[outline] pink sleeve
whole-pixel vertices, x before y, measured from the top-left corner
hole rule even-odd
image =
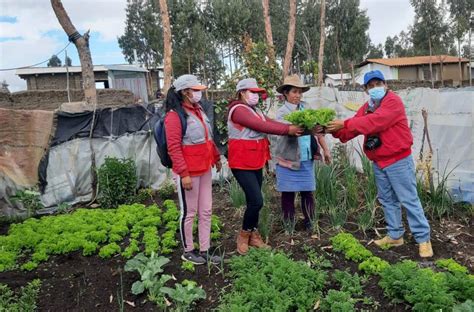
[[[259,132],[270,134],[283,135],[287,135],[289,131],[289,125],[275,121],[271,119],[265,121],[258,117],[254,114],[248,109],[244,107],[238,107],[234,109],[231,118],[232,122]]]

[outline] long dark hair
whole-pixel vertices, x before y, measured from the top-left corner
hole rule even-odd
[[[171,110],[178,112],[176,113],[181,113],[185,116],[187,115],[185,111],[182,106],[182,102],[184,101],[183,97],[180,91],[176,91],[175,87],[173,86],[168,90],[167,94],[166,99],[164,104],[165,112],[167,112]]]

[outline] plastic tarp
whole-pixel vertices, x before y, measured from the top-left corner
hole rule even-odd
[[[428,128],[433,148],[433,158],[432,163],[434,170],[434,183],[448,173],[448,187],[456,201],[474,202],[474,147],[473,143],[474,133],[473,123],[474,93],[474,88],[467,87],[458,89],[439,89],[419,88],[402,90],[396,92],[403,100],[414,140],[414,144],[412,148],[414,159],[418,160],[422,143],[424,123],[421,112],[424,107],[428,113]],[[311,88],[304,96],[303,100],[312,108],[328,107],[336,110],[339,119],[345,119],[354,115],[356,109],[369,98],[364,92],[356,91],[339,91],[333,88],[322,87],[320,88]],[[354,164],[361,170],[361,164],[359,155],[364,138],[360,136],[347,143],[350,156]],[[330,135],[324,136],[330,147],[339,142]],[[429,152],[425,141],[424,153]],[[276,108],[272,110],[274,114]]]
[[[38,166],[48,147],[51,136],[54,126],[54,114],[50,111],[43,111],[35,110],[31,111],[21,110],[0,109],[0,212],[11,215],[15,209],[23,209],[20,205],[9,200],[9,197],[15,194],[18,190],[34,186],[38,180]]]
[[[49,155],[49,164],[47,170],[48,182],[41,200],[46,207],[53,207],[63,202],[74,203],[92,200],[91,177],[91,153],[89,139],[83,138],[73,140],[51,148]],[[119,137],[113,137],[97,139],[92,139],[92,144],[95,154],[96,167],[104,163],[106,157],[127,158],[133,159],[137,168],[138,186],[158,189],[165,180],[174,178],[171,170],[162,166],[156,151],[156,145],[152,133],[147,131],[139,131],[134,133],[126,134]],[[213,170],[213,180],[220,179],[228,175],[227,169],[220,175]]]

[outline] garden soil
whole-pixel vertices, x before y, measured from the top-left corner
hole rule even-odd
[[[0,283],[4,283],[17,290],[35,278],[41,279],[42,283],[38,301],[39,311],[120,311],[118,302],[123,295],[124,311],[158,311],[157,307],[146,299],[145,295],[135,296],[130,292],[131,286],[138,278],[138,273],[122,272],[126,261],[121,255],[105,261],[97,256],[83,257],[79,251],[67,255],[55,256],[32,272],[14,271],[0,273]],[[376,255],[392,263],[407,259],[412,259],[428,267],[434,267],[434,260],[441,258],[453,258],[473,271],[474,247],[472,220],[452,220],[443,222],[431,221],[432,231],[432,241],[435,257],[427,261],[419,258],[417,246],[409,234],[405,235],[407,240],[405,245],[385,251],[378,250],[370,241],[377,236],[375,230],[367,231],[367,238],[358,230],[355,223],[347,222],[345,229],[353,234]],[[353,273],[358,272],[356,263],[345,260],[341,254],[333,251],[329,238],[338,233],[331,228],[327,220],[320,220],[320,238],[302,231],[302,221],[297,224],[295,233],[291,236],[286,234],[276,216],[279,216],[279,198],[275,192],[272,207],[274,220],[272,224],[269,242],[272,247],[290,254],[293,259],[306,261],[307,257],[302,246],[310,246],[331,261],[333,268],[343,270],[348,269]],[[178,282],[188,279],[198,282],[206,291],[207,299],[199,302],[195,307],[195,311],[210,311],[218,306],[220,295],[231,287],[231,279],[227,276],[228,270],[226,262],[223,273],[220,266],[197,266],[194,273],[181,270],[181,250],[177,249],[170,256],[170,262],[165,268],[165,273],[174,276]],[[243,209],[233,208],[226,190],[215,187],[214,196],[214,213],[220,217],[223,223],[223,230],[219,249],[225,253],[225,260],[235,255],[235,238],[241,224]],[[378,311],[403,311],[407,309],[406,304],[393,304],[383,296],[383,291],[378,285],[378,277],[370,277],[364,288],[364,295],[378,302]],[[8,225],[4,224],[0,228],[0,234],[4,235],[7,231]],[[356,307],[373,310],[374,306],[364,306],[360,301]],[[378,231],[383,235],[383,224],[379,224]],[[328,282],[326,290],[337,286]]]

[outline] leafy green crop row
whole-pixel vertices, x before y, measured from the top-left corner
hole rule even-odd
[[[367,249],[355,238],[351,234],[347,233],[340,233],[335,236],[331,238],[334,250],[344,253],[346,259],[354,261],[359,263],[359,270],[363,271],[368,274],[379,274],[386,268],[390,265],[389,263],[379,257],[373,256],[372,252]]]
[[[346,258],[354,261],[359,262],[359,269],[369,274],[378,274],[381,278],[379,284],[384,290],[385,295],[395,301],[405,301],[411,304],[414,311],[446,311],[450,310],[457,304],[462,304],[462,308],[468,305],[474,309],[474,305],[468,300],[474,298],[474,276],[467,274],[468,270],[451,259],[441,259],[436,262],[437,266],[442,268],[446,268],[449,272],[435,272],[428,268],[419,268],[416,262],[406,260],[396,264],[392,265],[382,259],[375,257],[350,234],[346,233],[341,233],[330,239],[333,244],[334,250],[344,252]]]
[[[251,249],[246,257],[233,257],[230,264],[231,275],[234,279],[232,290],[224,295],[222,303],[218,310],[223,311],[310,311],[319,299],[327,277],[324,272],[312,269],[303,262],[295,262],[282,253],[263,249]]]
[[[23,264],[22,268],[28,270],[36,268],[39,263],[47,261],[50,255],[63,254],[74,251],[81,250],[84,257],[98,253],[100,257],[107,258],[120,253],[125,257],[130,258],[140,250],[139,237],[147,255],[159,251],[161,246],[161,253],[167,253],[178,244],[175,238],[178,227],[179,212],[173,201],[164,201],[165,212],[155,205],[147,207],[141,204],[123,205],[116,210],[100,209],[79,209],[72,214],[52,216],[46,216],[39,219],[32,218],[18,224],[11,225],[8,235],[0,237],[0,272],[15,268],[20,257],[26,255],[27,262]],[[122,253],[121,247],[124,237],[130,236],[129,244]],[[160,243],[158,231],[163,223],[165,224],[165,232]]]
[[[26,286],[22,287],[19,293],[15,294],[8,286],[4,284],[0,284],[0,311],[17,312],[36,311],[37,307],[36,302],[40,289],[41,285],[41,281],[39,279],[35,279],[27,284]]]
[[[322,108],[320,109],[307,109],[300,111],[295,111],[285,116],[285,120],[291,122],[292,124],[299,125],[307,129],[313,129],[316,125],[327,126],[329,122],[333,120],[336,116],[336,112],[332,109],[328,108]]]
[[[413,306],[413,311],[447,311],[451,310],[455,303],[462,303],[470,299],[474,298],[474,280],[473,276],[458,272],[454,274],[445,272],[435,272],[428,268],[419,268],[416,262],[406,260],[389,267],[381,274],[381,279],[379,284],[384,290],[385,295],[395,300],[405,300]]]

